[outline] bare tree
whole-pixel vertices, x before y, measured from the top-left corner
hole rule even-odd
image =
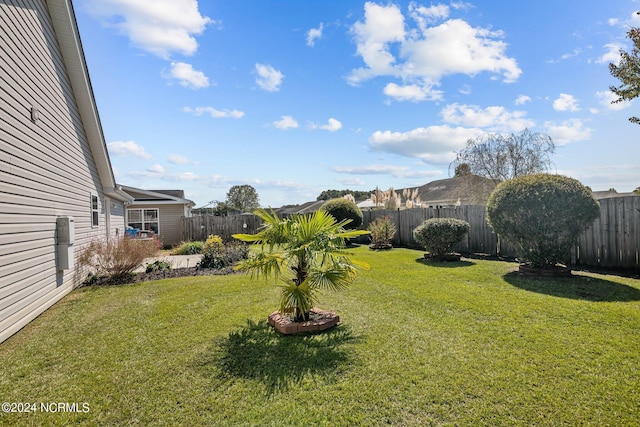
[[[497,182],[511,179],[519,176],[548,171],[551,166],[550,156],[555,152],[555,146],[551,138],[547,135],[539,133],[534,133],[526,129],[520,133],[507,135],[497,134],[485,134],[473,139],[468,140],[465,148],[457,154],[451,165],[454,169],[458,169],[461,165],[466,164],[472,174],[487,177]]]

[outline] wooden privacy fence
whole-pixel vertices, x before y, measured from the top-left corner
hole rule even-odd
[[[640,269],[640,196],[626,196],[599,200],[601,212],[599,219],[579,237],[577,244],[572,250],[572,262],[577,265]],[[381,210],[365,211],[361,228],[366,229],[371,222],[379,217],[388,216],[396,226],[397,231],[393,242],[394,246],[420,248],[413,236],[413,230],[425,220],[432,218],[455,218],[467,221],[470,225],[470,230],[467,236],[455,249],[461,252],[482,253],[507,257],[515,257],[516,253],[513,244],[498,238],[486,221],[486,206],[465,205],[456,207],[428,208],[419,208],[403,210]],[[188,218],[183,218],[184,228],[184,240],[205,240],[209,234],[216,234],[228,241],[234,233],[254,233],[263,222],[253,215],[244,215],[221,217],[207,215]]]
[[[243,214],[223,217],[219,216],[207,215],[188,217],[183,217],[183,241],[204,241],[210,235],[218,235],[225,241],[231,241],[233,234],[245,233],[254,234],[262,223],[262,220],[256,216]]]

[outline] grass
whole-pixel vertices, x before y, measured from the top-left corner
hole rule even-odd
[[[277,306],[278,289],[273,283],[253,282],[243,275],[193,277],[113,287],[90,287],[77,290],[0,346],[0,394],[4,402],[87,402],[89,412],[23,413],[0,413],[0,425],[268,425],[287,426],[312,425],[346,426],[407,425],[569,425],[616,426],[635,425],[640,417],[640,280],[585,273],[570,279],[542,280],[526,279],[512,273],[515,264],[475,259],[444,265],[422,263],[420,251],[401,249],[375,253],[362,246],[354,250],[355,257],[372,264],[346,292],[322,295],[320,308],[337,310],[343,323],[327,333],[303,337],[278,336],[265,322],[266,316]]]

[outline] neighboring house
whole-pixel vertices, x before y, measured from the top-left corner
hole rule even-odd
[[[303,214],[312,213],[320,209],[320,208],[327,200],[320,200],[318,201],[314,201],[306,202],[302,204],[298,205],[289,205],[278,208],[273,210],[279,215],[286,216],[294,214]]]
[[[153,232],[165,246],[172,246],[181,242],[183,235],[183,217],[191,217],[191,210],[195,205],[193,201],[185,199],[183,190],[145,190],[126,186],[122,186],[123,190],[134,198],[133,202],[126,207],[127,218],[126,223],[128,227],[140,230]]]
[[[427,208],[430,207],[444,207],[464,205],[481,205],[486,204],[490,194],[496,188],[496,183],[489,179],[476,175],[469,174],[462,176],[433,181],[421,186],[408,188],[412,190],[418,189],[419,203],[419,207]],[[370,209],[383,208],[382,204],[376,205],[370,198],[357,204],[362,210]],[[394,190],[398,195],[402,195],[405,189],[400,189]],[[402,196],[402,203],[403,205],[407,202]]]
[[[633,192],[618,193],[617,191],[613,190],[607,190],[605,191],[592,191],[593,197],[597,200],[611,198],[615,197],[619,197],[638,196],[638,194]]]
[[[5,340],[62,298],[86,278],[86,270],[80,269],[75,260],[79,252],[89,241],[122,235],[125,229],[124,203],[134,200],[116,186],[93,95],[75,18],[70,0],[0,0],[0,342]]]
[[[457,177],[433,181],[418,188],[418,193],[420,197],[422,207],[454,206],[461,205],[481,205],[486,203],[491,192],[495,189],[496,183],[490,179],[475,175],[465,175]]]

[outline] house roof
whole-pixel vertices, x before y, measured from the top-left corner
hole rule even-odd
[[[161,205],[171,204],[186,205],[190,207],[196,206],[194,202],[188,199],[184,198],[184,190],[146,190],[122,185],[122,190],[132,197],[133,201],[132,205],[139,204],[163,204]]]
[[[133,200],[117,186],[115,180],[104,137],[90,80],[89,75],[71,0],[47,0],[45,3],[48,8],[62,56],[70,81],[88,141],[89,146],[94,159],[105,195],[124,202],[129,202]]]
[[[596,200],[617,197],[622,197],[638,195],[637,193],[629,192],[622,193],[618,193],[617,191],[608,190],[606,191],[592,191],[593,196]]]
[[[312,213],[318,210],[326,201],[324,199],[319,201],[311,201],[298,205],[288,206],[284,206],[273,210],[280,215],[301,214]]]
[[[451,205],[455,204],[459,201],[468,203],[479,202],[485,202],[496,184],[493,180],[476,175],[466,175],[457,177],[433,181],[417,188],[422,204],[437,205]]]

